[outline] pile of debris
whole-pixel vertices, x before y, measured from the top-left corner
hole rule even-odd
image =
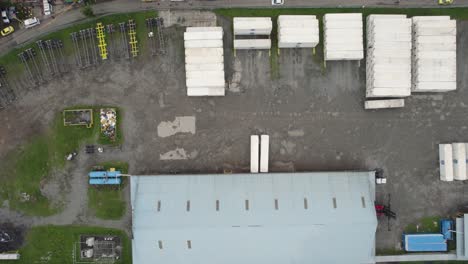
[[[104,108],[100,110],[101,133],[112,141],[115,141],[116,135],[117,114],[115,109],[113,108]]]

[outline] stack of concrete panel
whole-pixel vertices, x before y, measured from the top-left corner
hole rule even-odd
[[[258,173],[259,171],[259,167],[260,147],[260,143],[259,136],[257,135],[251,135],[250,144],[251,144],[250,167],[251,173]]]
[[[453,178],[456,180],[467,180],[466,161],[466,154],[465,143],[452,143],[453,169]]]
[[[319,42],[319,23],[315,15],[280,15],[278,18],[278,48],[312,48],[316,46]]]
[[[271,41],[270,37],[272,29],[272,21],[270,17],[235,17],[233,21],[234,41],[234,49],[271,49]]]
[[[323,18],[324,34],[324,56],[325,60],[360,60],[364,58],[363,43],[363,28],[362,13],[343,13],[341,14],[325,14]]]
[[[413,62],[412,71],[413,81],[412,92],[444,92],[456,90],[456,20],[450,20],[450,16],[427,16],[423,17],[413,17]]]
[[[440,176],[440,180],[443,181],[453,181],[454,177],[453,176],[453,160],[452,145],[450,144],[439,144],[439,158]]]
[[[377,97],[406,97],[411,95],[411,23],[413,22],[404,15],[369,15],[367,18],[367,47],[366,70],[366,97],[372,98]]]
[[[224,60],[223,53],[223,31],[221,27],[188,27],[184,34],[185,52],[186,83],[188,96],[225,96]]]
[[[384,99],[382,100],[366,100],[365,103],[365,109],[383,109],[396,108],[400,108],[404,107],[404,99]]]

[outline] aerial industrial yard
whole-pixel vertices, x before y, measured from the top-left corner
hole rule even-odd
[[[94,252],[119,252],[115,263],[133,263],[139,259],[140,250],[128,244],[131,239],[142,245],[140,222],[136,220],[142,209],[136,207],[138,194],[135,182],[158,187],[142,189],[154,196],[151,202],[141,202],[146,210],[161,210],[159,196],[176,201],[179,189],[188,190],[181,207],[190,212],[190,201],[203,194],[200,190],[205,174],[216,175],[205,185],[212,189],[217,177],[231,183],[235,191],[248,181],[246,174],[259,181],[262,174],[251,174],[251,135],[269,135],[269,165],[267,169],[273,181],[278,174],[291,183],[291,193],[300,190],[305,176],[313,178],[315,172],[330,172],[329,176],[318,173],[316,177],[344,177],[339,172],[370,172],[386,179],[386,183],[369,183],[370,194],[364,194],[363,187],[358,190],[363,208],[372,209],[370,223],[376,218],[375,248],[370,248],[369,263],[390,261],[374,255],[404,254],[403,233],[439,233],[439,219],[457,219],[468,200],[465,181],[442,181],[440,175],[439,144],[468,141],[465,113],[468,106],[468,23],[466,15],[452,18],[456,20],[456,90],[447,92],[413,93],[404,99],[404,108],[366,110],[366,59],[324,61],[323,25],[320,21],[320,38],[316,48],[277,48],[277,13],[273,14],[271,46],[266,49],[234,49],[234,39],[240,39],[233,29],[233,18],[242,16],[242,9],[149,11],[87,21],[88,25],[67,30],[63,46],[51,53],[46,49],[46,61],[36,41],[18,48],[0,58],[0,65],[6,68],[1,90],[15,95],[2,97],[0,136],[0,196],[3,202],[0,211],[1,222],[14,224],[32,244],[45,252],[33,254],[28,243],[7,252],[19,252],[21,263],[86,263],[102,263],[104,257],[87,257],[80,248],[93,248],[83,236],[96,235]],[[221,27],[224,80],[224,96],[187,96],[187,42],[183,38],[188,27]],[[58,240],[71,248],[61,248],[64,258],[31,240],[41,232],[46,233],[47,225],[64,236]],[[101,169],[122,172],[123,183],[118,186],[92,186],[88,180],[88,172]],[[64,126],[65,110],[93,109],[94,125],[71,127]],[[109,126],[116,126],[111,143],[96,137],[95,128],[109,111],[119,117]],[[345,10],[304,9],[302,15],[316,15],[319,21],[324,13],[363,13],[363,50],[366,51],[366,15],[373,12],[360,8]],[[107,52],[104,56],[98,37],[80,38],[79,30],[96,27],[97,22],[103,22]],[[346,175],[345,184],[332,192],[334,209],[340,208],[339,191],[353,195],[353,176]],[[436,256],[424,256],[414,260],[456,260],[453,241],[445,242],[449,248]],[[241,202],[247,211],[257,212],[255,189],[242,192]],[[152,240],[154,250],[171,250],[171,232],[165,232],[166,237]],[[373,202],[389,209],[397,217],[375,214]],[[16,56],[32,47],[37,54],[23,63]],[[182,237],[188,248],[198,252],[195,231],[192,238]],[[351,208],[334,217],[345,219],[347,214],[359,218],[360,208]],[[191,258],[185,255],[186,262],[169,258],[160,260],[177,263],[196,263],[202,252]],[[304,209],[314,208],[314,194],[304,199]],[[413,10],[397,12],[408,16],[427,15]],[[224,197],[230,188],[219,188],[222,209]],[[107,236],[117,238],[118,244],[101,242]],[[136,21],[134,45],[131,30],[129,20]],[[271,185],[274,192],[287,187],[277,183]],[[320,263],[345,263],[330,257]],[[325,216],[333,218],[333,212],[320,207]],[[277,211],[281,205],[281,197],[273,199]],[[166,230],[155,214],[155,226]],[[182,183],[172,182],[171,176],[187,180]],[[268,9],[261,9],[258,16],[267,17]],[[106,25],[114,23],[115,31],[107,31]],[[53,34],[40,40],[61,39]],[[245,10],[245,17],[255,16],[253,11]],[[119,23],[126,23],[124,31],[119,31]],[[192,211],[197,212],[197,203],[192,201]],[[296,15],[287,8],[283,15]],[[102,202],[111,196],[115,203]],[[157,17],[163,22],[146,22]],[[113,247],[104,250],[96,245]],[[260,216],[255,221],[268,221]],[[439,15],[456,14],[448,11]],[[250,225],[269,225],[263,222]],[[305,256],[296,263],[304,263]],[[379,14],[388,12],[376,9]],[[220,205],[216,199],[216,211]],[[271,190],[262,190],[262,195]],[[173,217],[184,218],[174,213]],[[162,211],[166,210],[162,200]]]

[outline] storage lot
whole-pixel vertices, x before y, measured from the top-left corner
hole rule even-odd
[[[402,228],[424,216],[449,214],[468,198],[464,182],[440,182],[438,175],[438,142],[468,142],[468,126],[466,114],[468,106],[468,22],[458,22],[458,91],[444,94],[415,95],[408,99],[403,109],[364,111],[365,79],[365,62],[328,62],[326,70],[322,68],[319,56],[314,57],[311,50],[282,50],[278,62],[279,78],[270,78],[270,57],[267,51],[239,51],[233,56],[230,24],[227,20],[219,19],[225,30],[224,38],[225,70],[230,84],[225,97],[213,98],[190,98],[186,96],[184,64],[183,28],[170,28],[166,34],[169,38],[166,56],[141,56],[134,62],[108,62],[93,69],[77,70],[62,79],[27,92],[22,91],[21,98],[14,106],[0,112],[0,158],[35,134],[46,130],[54,115],[65,107],[73,105],[117,105],[124,111],[123,126],[125,140],[122,149],[105,154],[107,159],[128,160],[132,174],[220,172],[224,170],[249,171],[250,135],[264,133],[270,134],[270,171],[305,171],[367,169],[381,168],[388,179],[386,186],[379,186],[377,196],[383,203],[387,203],[387,194],[391,194],[391,206],[399,218],[391,223],[389,232],[386,219],[381,222],[377,235],[377,248],[393,248],[399,242]],[[174,120],[176,116],[196,116],[196,133],[180,133],[164,138],[158,136],[157,130],[160,122]],[[186,159],[172,160],[160,160],[159,155],[181,147],[188,154]],[[89,157],[87,163],[95,163]],[[72,188],[88,188],[84,185]]]

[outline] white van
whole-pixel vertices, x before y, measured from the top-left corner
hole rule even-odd
[[[40,22],[38,18],[34,17],[35,18],[31,18],[24,20],[24,26],[26,29],[29,28],[36,26],[40,24]]]

